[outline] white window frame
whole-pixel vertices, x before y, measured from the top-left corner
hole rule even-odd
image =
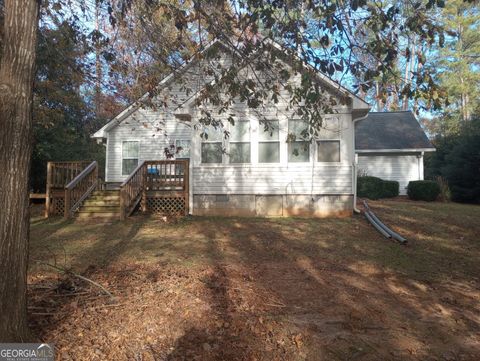
[[[121,160],[121,175],[123,176],[127,176],[131,173],[125,174],[124,173],[123,159],[137,159],[137,167],[140,162],[140,141],[137,139],[125,139],[127,140],[122,140]],[[130,142],[134,142],[138,143],[137,152],[138,150],[137,156],[136,158],[132,157],[128,157],[124,158],[124,151],[123,153],[124,147],[124,143],[128,143],[127,142],[132,143]]]
[[[265,121],[268,122],[276,122],[278,126],[278,128],[276,129],[278,136],[276,140],[269,139],[267,140],[261,140],[260,137],[261,132],[265,132],[263,127],[265,127],[263,123],[259,122],[258,127],[258,131],[259,135],[258,136],[258,164],[266,165],[271,164],[280,164],[281,162],[281,149],[280,134],[281,120],[279,119],[269,119]],[[264,162],[260,161],[260,144],[264,144],[262,143],[277,143],[278,147],[278,161],[274,162]]]
[[[221,134],[221,138],[219,141],[217,140],[212,141],[210,137],[207,139],[201,138],[200,147],[200,164],[205,165],[210,165],[208,166],[215,165],[220,165],[224,164],[225,160],[224,153],[223,155],[223,150],[225,146],[223,130],[218,128],[215,129],[213,126],[208,126],[215,130],[216,131],[221,131],[220,134]],[[203,144],[217,144],[215,143],[220,143],[221,149],[222,149],[221,160],[219,163],[209,163],[203,162]],[[208,131],[207,134],[208,136]]]
[[[316,149],[315,160],[317,163],[328,164],[336,164],[341,163],[342,159],[342,143],[341,139],[336,138],[334,139],[316,139],[315,142]],[[326,161],[319,161],[318,159],[320,151],[318,142],[338,142],[339,146],[339,160],[330,162]]]
[[[230,135],[228,139],[228,163],[233,165],[252,164],[252,125],[250,119],[245,119],[239,120],[235,122],[235,125],[230,124],[229,127]],[[250,158],[248,162],[231,162],[230,156],[231,144],[249,144],[250,148]],[[248,123],[248,132],[249,140],[248,142],[242,141],[234,141],[231,136],[234,128],[238,123]]]
[[[191,159],[192,155],[192,143],[191,139],[175,139],[175,143],[174,141],[175,147],[175,159]],[[178,142],[189,142],[189,152],[188,157],[178,157],[178,153],[177,150],[179,146],[178,147]],[[182,150],[183,152],[183,149]]]

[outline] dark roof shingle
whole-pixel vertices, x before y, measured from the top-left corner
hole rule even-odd
[[[410,111],[403,111],[401,112],[370,112],[367,118],[356,122],[355,127],[355,142],[356,150],[376,150],[399,149],[403,150],[412,149],[423,149],[434,148],[412,112]]]

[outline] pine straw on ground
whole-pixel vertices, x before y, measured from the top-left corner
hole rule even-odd
[[[360,217],[344,220],[195,219],[167,225],[152,219],[143,222],[133,233],[130,229],[139,223],[88,226],[82,225],[82,234],[75,224],[41,221],[32,227],[32,253],[47,260],[54,252],[58,263],[62,258],[78,272],[107,288],[115,297],[111,298],[97,288],[74,277],[60,275],[40,267],[32,267],[29,278],[29,311],[32,328],[40,340],[55,343],[58,359],[65,360],[478,360],[480,355],[480,293],[479,266],[480,246],[477,239],[480,216],[475,208],[458,208],[459,214],[452,214],[452,207],[439,205],[437,214],[431,204],[399,202],[373,202],[377,214],[409,235],[409,247],[402,247],[382,238]],[[471,227],[462,230],[467,221]],[[47,243],[51,249],[43,253]]]

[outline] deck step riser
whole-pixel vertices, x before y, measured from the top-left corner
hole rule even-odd
[[[96,191],[92,192],[92,195],[95,196],[110,196],[114,195],[119,196],[120,192],[119,190],[111,190],[107,191]]]
[[[103,201],[115,201],[119,202],[120,201],[120,197],[118,196],[92,196],[88,198],[88,200]]]
[[[119,213],[120,211],[120,207],[118,206],[93,206],[87,205],[89,206],[85,206],[81,207],[80,212],[100,212],[102,213],[107,212],[114,213]]]
[[[83,205],[87,207],[93,206],[94,207],[102,207],[106,206],[107,207],[118,207],[120,206],[120,202],[115,200],[109,200],[111,201],[105,200],[95,200],[89,199],[84,202]]]
[[[120,215],[120,213],[114,212],[83,212],[81,211],[77,213],[77,218],[81,219],[92,218],[106,218],[119,219]]]

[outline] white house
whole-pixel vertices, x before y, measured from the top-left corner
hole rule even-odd
[[[424,180],[424,153],[435,151],[435,149],[427,137],[414,115],[411,111],[401,111],[397,112],[370,112],[367,118],[357,122],[355,129],[355,146],[358,157],[358,169],[359,173],[399,182],[400,195],[405,195],[409,180]]]
[[[286,100],[261,109],[261,116],[268,121],[267,131],[260,120],[259,110],[253,111],[244,104],[236,103],[228,113],[235,113],[237,120],[235,126],[229,124],[225,114],[223,122],[230,134],[228,138],[223,137],[223,129],[202,126],[199,122],[200,110],[192,100],[211,79],[202,76],[203,60],[187,63],[179,73],[172,74],[162,81],[159,87],[167,102],[166,106],[154,109],[142,107],[139,102],[130,106],[92,136],[106,145],[105,181],[112,186],[122,183],[141,161],[165,159],[165,148],[182,147],[176,158],[189,158],[189,213],[196,215],[246,215],[275,216],[298,215],[323,217],[349,215],[353,212],[356,184],[355,123],[366,117],[370,106],[364,101],[322,74],[318,74],[318,82],[325,92],[338,99],[333,114],[325,115],[326,120],[323,128],[314,142],[287,142],[287,134],[296,134],[303,129],[302,122],[293,116]],[[217,61],[225,63],[229,61],[228,49],[223,49],[223,54]],[[190,91],[186,91],[184,82],[179,80],[180,75],[189,80]],[[201,132],[208,133],[208,140],[200,136]],[[209,46],[224,47],[218,41]]]

